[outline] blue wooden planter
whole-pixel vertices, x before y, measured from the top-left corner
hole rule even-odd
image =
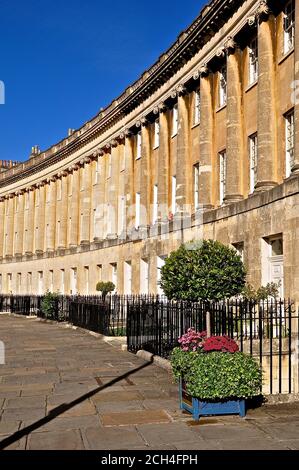
[[[180,396],[180,408],[192,414],[195,421],[199,421],[200,417],[204,416],[219,415],[238,414],[242,417],[246,417],[246,408],[244,399],[236,400],[227,400],[215,402],[202,401],[189,395],[186,390],[185,385],[182,381],[179,388]]]

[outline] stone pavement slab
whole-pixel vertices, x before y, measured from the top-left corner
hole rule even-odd
[[[62,325],[6,315],[0,315],[0,340],[6,344],[6,364],[0,367],[0,445],[5,438],[10,437],[11,443],[5,449],[85,449],[112,450],[207,450],[236,449],[253,450],[299,449],[299,404],[269,406],[249,411],[245,420],[236,416],[228,417],[206,418],[195,424],[190,415],[181,411],[178,402],[178,387],[173,382],[169,373],[125,351],[121,351],[119,341],[109,344],[81,330],[73,330]]]
[[[34,433],[30,435],[28,440],[27,449],[32,450],[82,450],[85,448],[83,442],[80,432],[77,430],[66,430],[64,431],[59,431],[43,433]]]
[[[171,421],[170,416],[163,410],[132,410],[125,412],[117,412],[104,414],[100,414],[101,421],[104,426],[122,426],[135,425],[147,423],[163,423]]]

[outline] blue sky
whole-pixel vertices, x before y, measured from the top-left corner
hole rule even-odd
[[[39,145],[42,151],[66,136],[68,128],[78,128],[114,99],[167,49],[181,32],[196,18],[206,1],[184,0],[149,0],[112,1],[88,0],[0,0],[0,80],[6,84],[6,104],[0,106],[0,159],[26,160],[33,145]]]

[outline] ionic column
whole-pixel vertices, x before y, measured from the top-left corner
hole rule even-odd
[[[104,152],[101,150],[96,153],[98,161],[98,180],[96,185],[94,187],[93,196],[94,218],[95,216],[94,225],[94,229],[93,233],[94,241],[99,242],[104,239],[104,227],[105,205],[105,190],[106,176],[105,165]]]
[[[213,143],[214,135],[213,103],[212,96],[212,78],[209,74],[207,67],[203,66],[200,72],[201,73],[200,86],[201,108],[200,140],[199,180],[199,202],[204,209],[209,209],[213,207],[212,180],[213,155],[214,149]]]
[[[49,199],[46,205],[46,251],[50,253],[55,250],[55,242],[56,220],[56,179],[52,177],[49,181]]]
[[[68,198],[67,172],[63,172],[60,174],[61,182],[61,198],[59,212],[60,229],[59,233],[59,237],[57,241],[57,249],[65,249],[67,245],[67,234],[68,212],[68,205],[66,202]]]
[[[227,56],[227,145],[226,149],[227,153],[226,168],[226,188],[225,203],[236,202],[243,199],[242,191],[243,165],[244,152],[243,133],[242,99],[241,76],[241,51],[237,47],[233,39],[229,38],[226,44]]]
[[[140,223],[141,227],[146,227],[150,225],[150,160],[151,145],[150,138],[150,127],[149,123],[145,120],[143,120],[142,125],[142,156],[141,160],[140,183],[140,200],[141,206],[140,219]]]
[[[275,66],[274,55],[275,19],[273,15],[268,16],[270,12],[266,2],[262,2],[259,9],[258,43],[259,57],[258,97],[258,149],[256,190],[261,191],[269,189],[273,187],[277,184],[277,167],[275,147],[276,133],[276,114],[275,91]]]
[[[135,216],[134,205],[134,155],[133,140],[130,131],[127,130],[125,133],[125,158],[126,162],[125,173],[125,184],[126,210],[126,232],[128,233],[134,226],[134,220]]]
[[[160,221],[164,220],[168,217],[169,207],[169,171],[170,135],[169,124],[167,112],[167,108],[163,103],[159,107],[159,112],[160,132],[159,136],[158,165],[158,218]]]
[[[34,238],[34,190],[33,188],[27,188],[26,190],[27,196],[25,193],[25,200],[27,197],[27,206],[24,212],[24,250],[26,255],[29,256],[33,255]]]
[[[83,188],[80,207],[81,213],[80,244],[83,245],[88,245],[90,242],[90,234],[91,198],[92,185],[91,176],[91,169],[90,158],[85,158],[82,163],[84,166]]]
[[[45,188],[45,184],[41,183],[39,185],[38,183],[39,199],[39,205],[37,209],[37,216],[36,225],[38,226],[37,237],[35,241],[35,248],[36,254],[42,254],[44,250],[45,240]]]
[[[17,196],[18,200],[16,201],[18,209],[15,218],[16,223],[15,230],[16,234],[17,232],[17,240],[16,245],[14,248],[14,252],[15,256],[21,256],[23,253],[23,244],[24,222],[24,192],[20,191]]]
[[[14,198],[11,194],[7,200],[7,212],[6,219],[7,223],[6,228],[7,240],[6,247],[5,256],[9,258],[13,256],[13,250],[14,228]]]
[[[118,194],[119,172],[119,154],[118,150],[119,150],[117,141],[114,141],[110,144],[111,148],[111,177],[108,182],[108,198],[109,210],[107,216],[109,220],[107,220],[108,226],[107,234],[108,238],[116,238],[118,230],[117,228],[118,214]]]
[[[70,228],[69,244],[70,248],[78,247],[78,242],[79,236],[78,232],[79,228],[79,199],[80,195],[79,191],[80,187],[80,182],[79,165],[73,165],[70,170],[73,171],[72,184],[71,207],[71,213]]]
[[[190,139],[189,132],[190,128],[189,117],[189,96],[186,92],[185,88],[181,86],[178,91],[178,116],[179,120],[177,142],[176,174],[176,200],[177,212],[185,213],[186,211],[191,214],[191,207],[190,209],[191,202],[189,186],[190,178]]]
[[[295,0],[295,26],[296,24],[295,31],[295,80],[294,87],[295,85],[294,94],[294,109],[295,131],[295,146],[294,165],[291,171],[295,174],[299,174],[299,94],[297,90],[299,89],[299,0]]]
[[[1,219],[0,228],[0,260],[2,260],[4,255],[3,253],[4,239],[4,233],[5,209],[5,201],[3,197],[1,197],[0,200],[0,221]]]

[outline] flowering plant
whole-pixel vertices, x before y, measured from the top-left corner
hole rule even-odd
[[[252,356],[239,352],[238,344],[232,339],[226,336],[216,336],[207,338],[206,332],[198,333],[192,327],[179,340],[180,347],[175,348],[172,352],[171,357],[171,362],[174,376],[177,380],[181,380],[185,383],[187,392],[192,396],[204,400],[209,400],[213,401],[218,400],[249,398],[260,394],[262,382],[262,371],[260,366]]]
[[[190,328],[189,328],[186,334],[183,335],[178,341],[180,345],[182,350],[186,352],[195,352],[203,348],[203,342],[206,337],[206,332],[199,333],[194,330],[196,329]]]
[[[210,352],[217,351],[231,353],[235,353],[239,351],[239,347],[237,343],[232,339],[226,336],[214,336],[216,337],[211,337],[206,339],[204,343],[203,348],[204,352]]]
[[[214,336],[207,339],[207,332],[203,332],[199,333],[193,328],[189,328],[188,330],[178,341],[183,352],[189,352],[207,352],[205,353],[216,351],[222,352],[233,353],[238,352],[239,350],[238,344],[232,339],[227,336]]]

